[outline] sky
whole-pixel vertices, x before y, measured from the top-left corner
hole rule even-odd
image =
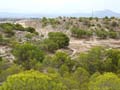
[[[120,14],[120,0],[0,0],[0,12],[6,12],[23,13],[78,13],[85,12],[87,13],[93,11],[91,10],[95,11],[108,9],[113,11],[115,12],[119,12]]]

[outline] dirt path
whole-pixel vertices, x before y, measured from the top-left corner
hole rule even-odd
[[[71,38],[69,47],[72,51],[73,49],[73,52],[71,56],[73,56],[77,53],[88,51],[89,49],[95,46],[104,46],[112,48],[120,48],[120,40],[106,39],[108,40],[88,40],[88,41],[84,39],[79,40]]]

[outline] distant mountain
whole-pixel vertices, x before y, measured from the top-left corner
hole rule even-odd
[[[120,17],[120,13],[117,13],[110,10],[104,10],[100,11],[96,11],[89,13],[75,13],[68,16],[70,16],[83,17],[93,17],[91,16],[96,17],[101,17],[101,18],[106,16],[110,17],[114,16],[115,17]]]
[[[90,16],[97,17],[106,17],[104,16],[112,17],[112,16],[116,17],[120,17],[120,13],[117,13],[110,10],[104,10],[102,11],[96,11],[92,13],[93,12],[89,13],[74,13],[70,14],[72,13],[68,14],[55,14],[57,13],[53,14],[44,14],[36,13],[30,14],[32,13],[25,13],[27,14],[23,13],[14,13],[0,12],[0,18],[35,18],[48,17],[52,17],[65,16],[72,17],[70,16],[75,17],[92,17]]]
[[[101,11],[97,11],[92,14],[96,17],[103,17],[107,16],[110,17],[115,16],[116,17],[120,17],[120,13],[117,13],[110,10],[105,10]]]

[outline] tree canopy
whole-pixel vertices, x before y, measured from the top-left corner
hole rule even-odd
[[[0,88],[0,90],[67,90],[65,84],[64,86],[60,80],[59,78],[58,80],[58,76],[53,74],[44,74],[37,71],[36,71],[30,70],[32,71],[27,71],[14,75],[13,75],[9,77],[8,76],[7,82],[6,80]]]

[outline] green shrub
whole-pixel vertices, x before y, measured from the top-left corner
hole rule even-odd
[[[22,25],[18,24],[15,24],[15,30],[25,31],[25,29]]]
[[[61,32],[50,32],[48,35],[49,39],[56,43],[57,43],[59,48],[64,48],[68,46],[69,44],[69,37],[65,34]]]
[[[41,72],[30,70],[32,71],[28,71],[24,72],[14,75],[13,75],[9,77],[8,76],[7,82],[6,80],[0,88],[0,90],[67,90],[66,86],[62,84],[61,80],[60,79],[57,75],[53,74],[49,74],[39,73]]]
[[[38,60],[38,62],[42,62],[44,58],[44,54],[45,55],[43,51],[37,46],[32,44],[26,43],[21,45],[16,45],[14,49],[13,48],[13,53],[15,56],[17,60],[16,59],[16,63],[21,64],[27,69],[31,69],[32,68],[31,65],[31,60],[33,60],[34,62],[34,59],[36,63]]]
[[[53,52],[59,48],[57,43],[52,40],[48,39],[44,39],[41,45],[40,45],[42,49],[50,52]]]
[[[35,31],[35,29],[31,27],[27,27],[26,29],[25,27],[25,30],[31,33],[34,33]]]
[[[95,32],[97,36],[101,39],[106,39],[109,35],[109,33],[107,31],[103,30],[96,30],[96,32]]]
[[[77,38],[87,38],[92,36],[93,34],[93,32],[89,30],[82,30],[78,28],[75,27],[71,29],[72,36],[76,37]]]
[[[102,75],[100,75],[92,80],[90,82],[88,87],[90,88],[87,90],[120,90],[120,80],[117,75],[116,75],[112,73],[106,73]]]

